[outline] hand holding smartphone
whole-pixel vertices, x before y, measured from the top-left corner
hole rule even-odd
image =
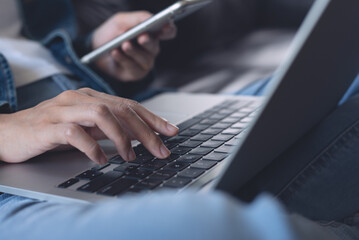
[[[134,39],[141,34],[147,32],[156,32],[160,30],[163,26],[171,21],[176,21],[181,19],[189,15],[205,6],[213,0],[183,0],[177,2],[169,7],[150,18],[117,37],[111,41],[96,49],[83,57],[82,56],[81,62],[85,64],[89,64],[90,63],[102,55],[108,52],[121,46],[125,42]]]

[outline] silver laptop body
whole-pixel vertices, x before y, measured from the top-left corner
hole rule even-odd
[[[359,1],[353,0],[317,0],[298,33],[294,41],[288,58],[278,70],[270,86],[266,98],[235,96],[225,96],[202,94],[170,93],[160,95],[144,103],[148,108],[172,122],[181,123],[227,100],[237,100],[262,105],[255,116],[231,155],[182,189],[193,187],[201,190],[205,185],[209,189],[217,188],[234,194],[250,179],[333,110],[352,82],[359,70],[359,30],[357,26],[359,19]],[[92,202],[114,198],[100,194],[77,191],[87,181],[81,180],[67,188],[58,188],[59,184],[97,165],[87,159],[83,154],[77,151],[47,153],[22,164],[0,164],[0,191],[4,192],[42,200]],[[110,142],[105,141],[100,143],[109,157],[116,155],[115,149]],[[111,164],[105,171],[112,171],[117,165]]]

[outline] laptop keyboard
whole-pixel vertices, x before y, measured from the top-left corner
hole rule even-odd
[[[180,130],[178,135],[173,137],[167,137],[161,136],[164,143],[170,150],[172,154],[166,159],[158,159],[151,155],[149,151],[142,145],[138,145],[134,149],[137,156],[136,160],[131,162],[126,162],[118,155],[111,158],[108,164],[102,166],[98,165],[57,186],[60,188],[68,188],[81,181],[85,183],[76,189],[79,191],[98,194],[109,196],[116,196],[131,192],[132,193],[145,192],[163,188],[169,188],[176,189],[185,187],[213,168],[220,162],[225,160],[231,153],[233,148],[244,132],[247,126],[253,119],[260,106],[257,102],[238,100],[228,100],[182,123],[178,126]]]

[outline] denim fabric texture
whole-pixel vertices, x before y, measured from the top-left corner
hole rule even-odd
[[[7,113],[12,112],[16,110],[17,101],[15,89],[12,75],[10,67],[7,62],[4,56],[0,54],[0,108],[1,112],[5,112]]]
[[[87,84],[85,86],[90,87],[96,90],[112,94],[116,94],[112,87],[91,68],[80,63],[77,53],[81,51],[73,48],[76,41],[78,46],[82,46],[79,42],[79,36],[77,36],[76,21],[72,5],[70,0],[52,0],[54,1],[41,0],[31,1],[17,0],[23,22],[23,34],[30,39],[38,41],[50,50],[56,59],[78,78]],[[16,93],[10,68],[7,63],[4,57],[0,55],[0,112],[13,112],[17,110]],[[143,81],[149,81],[148,79]]]
[[[246,200],[251,200],[259,193],[265,191],[277,196],[287,208],[289,211],[298,213],[313,220],[324,220],[328,221],[344,219],[351,216],[359,210],[359,193],[357,187],[357,183],[359,180],[359,163],[358,159],[359,153],[359,97],[354,97],[340,106],[329,116],[313,129],[278,158],[242,189],[241,197]]]
[[[207,195],[200,195],[189,193],[180,194],[175,199],[172,192],[163,195],[131,197],[93,205],[69,205],[38,201],[4,194],[0,196],[0,239],[9,239],[52,239],[97,239],[101,238],[114,239],[122,238],[144,239],[150,236],[157,239],[297,239],[303,234],[296,231],[294,226],[278,203],[267,197],[261,198],[250,206],[242,205],[225,195],[212,192]],[[264,190],[276,195],[289,211],[296,212],[314,220],[320,220],[325,231],[316,231],[317,235],[311,232],[319,226],[311,221],[311,228],[302,229],[315,239],[330,239],[327,234],[331,232],[339,239],[357,239],[359,222],[358,211],[359,193],[356,187],[359,180],[359,163],[356,158],[359,154],[359,111],[355,112],[359,107],[359,100],[355,98],[339,108],[317,127],[284,154],[247,186],[251,189]],[[76,37],[75,20],[70,0],[40,0],[32,1],[18,0],[25,21],[24,34],[28,37],[42,42],[53,53],[57,60],[69,69],[79,80],[80,85],[84,84],[97,90],[113,94],[114,90],[92,70],[79,62],[76,50],[72,47]],[[0,109],[4,108],[4,112],[17,110],[16,94],[10,69],[4,58],[0,55]],[[62,76],[55,76],[40,82],[44,86],[51,84],[56,90],[49,92],[56,95],[58,89],[77,87],[73,80]],[[264,94],[267,79],[248,90],[246,94]],[[19,106],[23,109],[27,99],[21,99]],[[248,195],[256,194],[247,190]],[[43,21],[44,14],[48,19]]]

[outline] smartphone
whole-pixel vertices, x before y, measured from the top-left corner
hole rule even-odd
[[[156,32],[160,30],[163,26],[171,21],[176,21],[181,19],[189,15],[205,6],[213,0],[181,0],[167,8],[145,21],[132,28],[109,42],[98,48],[86,55],[81,58],[81,62],[85,64],[89,64],[90,63],[102,55],[114,49],[119,47],[126,41],[134,39],[141,34],[147,32]]]

